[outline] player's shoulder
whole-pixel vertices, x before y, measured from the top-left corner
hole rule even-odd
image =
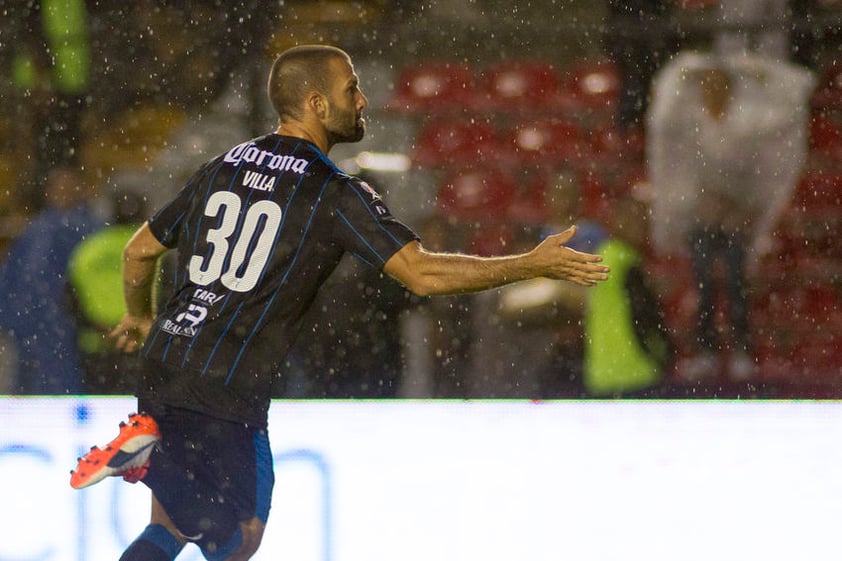
[[[340,172],[334,176],[333,181],[335,185],[334,192],[343,203],[347,209],[367,210],[366,216],[373,216],[380,220],[391,218],[392,216],[378,190],[366,179]]]
[[[354,194],[363,198],[370,202],[377,201],[383,199],[376,189],[367,181],[362,178],[337,170],[333,178],[333,182],[338,188]]]

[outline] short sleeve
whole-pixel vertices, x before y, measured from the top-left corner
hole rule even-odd
[[[420,239],[411,229],[393,216],[378,193],[367,183],[356,178],[349,178],[337,181],[338,195],[334,210],[336,214],[336,222],[334,226],[334,241],[346,251],[351,253],[374,267],[381,268],[394,254],[408,243]]]
[[[154,237],[163,245],[171,249],[178,246],[180,227],[190,208],[192,200],[196,192],[195,186],[204,171],[200,171],[188,182],[174,198],[157,211],[149,221],[149,228]]]

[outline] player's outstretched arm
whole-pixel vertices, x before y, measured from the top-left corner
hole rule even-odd
[[[127,312],[118,325],[110,334],[115,341],[116,347],[127,352],[132,352],[140,346],[148,334],[154,317],[153,302],[153,288],[156,272],[157,259],[168,250],[154,236],[149,229],[148,224],[144,224],[133,236],[125,248],[123,255],[123,286]]]
[[[386,263],[383,270],[416,294],[423,296],[475,292],[537,277],[544,277],[572,282],[584,286],[594,286],[597,282],[607,279],[608,268],[600,264],[602,257],[572,250],[564,245],[575,234],[575,226],[561,233],[548,237],[532,250],[524,254],[496,257],[486,257],[458,254],[427,252],[417,241],[407,244]]]

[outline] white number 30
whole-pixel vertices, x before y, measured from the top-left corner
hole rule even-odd
[[[238,292],[247,292],[255,287],[267,263],[277,233],[281,223],[282,211],[279,205],[269,200],[260,201],[249,207],[240,230],[236,235],[236,239],[230,240],[235,233],[242,203],[239,196],[233,193],[220,191],[213,194],[208,200],[204,214],[209,217],[219,217],[218,227],[210,229],[207,233],[208,251],[206,256],[193,255],[189,263],[189,274],[191,282],[204,287],[218,280],[228,289]],[[229,241],[234,245],[230,251]]]

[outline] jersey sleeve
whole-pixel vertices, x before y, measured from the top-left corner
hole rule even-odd
[[[338,183],[339,194],[335,208],[336,218],[334,229],[334,241],[346,251],[352,253],[365,262],[380,269],[394,254],[408,243],[419,239],[416,233],[392,215],[380,196],[369,184],[356,178],[349,178]]]
[[[176,247],[179,240],[180,226],[187,214],[196,191],[195,187],[204,173],[204,168],[194,175],[175,197],[158,210],[149,221],[150,231],[161,244],[171,249]]]

